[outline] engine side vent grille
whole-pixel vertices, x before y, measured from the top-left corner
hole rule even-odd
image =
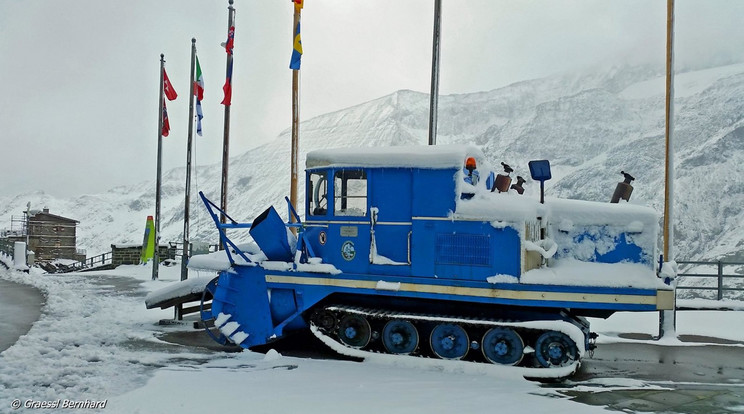
[[[490,266],[490,244],[489,237],[484,235],[468,234],[438,234],[436,242],[436,264],[441,265],[475,265]]]

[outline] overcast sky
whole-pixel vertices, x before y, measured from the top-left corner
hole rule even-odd
[[[198,53],[205,80],[204,137],[196,137],[197,164],[220,162],[223,125],[222,88],[225,76],[225,53],[220,43],[226,41],[228,1],[184,0],[130,0],[123,2],[76,0],[0,0],[0,150],[0,195],[11,195],[39,189],[61,197],[97,193],[119,185],[155,179],[159,55],[164,52],[167,72],[180,97],[168,105],[171,133],[164,141],[164,170],[185,165],[190,47],[192,37],[196,37]],[[666,0],[443,0],[440,94],[490,90],[518,81],[600,64],[664,62]],[[434,0],[307,0],[302,16],[301,120],[384,96],[400,89],[429,91]],[[277,136],[291,122],[291,72],[288,68],[292,45],[292,8],[290,0],[235,0],[236,24],[230,155],[234,156]],[[676,60],[682,66],[744,61],[744,0],[676,0]]]

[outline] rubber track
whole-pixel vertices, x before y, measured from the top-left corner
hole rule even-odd
[[[450,323],[462,325],[467,329],[473,327],[486,329],[496,327],[518,328],[518,331],[528,330],[536,335],[549,330],[562,332],[567,335],[576,343],[579,354],[577,360],[568,365],[575,365],[577,370],[584,353],[584,335],[578,327],[564,320],[514,321],[477,318],[405,312],[340,305],[329,305],[322,309],[337,314],[337,321],[341,318],[343,314],[354,314],[363,316],[367,318],[387,320],[398,319],[431,323]],[[329,332],[312,324],[317,328],[312,331],[325,335],[339,346],[333,348],[338,352],[347,356],[360,357],[360,353],[377,354],[379,353],[363,349],[351,348],[337,340],[334,332]],[[525,367],[515,367],[520,369],[530,371],[529,377],[539,378],[544,377],[538,372],[548,370],[552,371],[558,368],[552,367],[548,368],[542,367],[529,368]],[[462,361],[462,363],[472,364],[479,362]],[[486,365],[501,366],[497,364],[484,363]],[[524,343],[530,349],[532,344]],[[481,338],[477,338],[479,345]]]

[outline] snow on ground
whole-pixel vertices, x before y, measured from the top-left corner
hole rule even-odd
[[[302,359],[244,352],[233,357],[214,360],[200,366],[171,367],[159,370],[146,386],[111,400],[112,407],[120,407],[131,413],[170,412],[206,412],[220,406],[242,412],[265,413],[406,413],[418,412],[437,413],[464,413],[487,412],[498,406],[500,412],[518,412],[524,409],[539,413],[560,412],[585,413],[604,411],[596,407],[585,406],[560,398],[558,394],[516,376],[494,377],[464,373],[405,368],[372,363]],[[206,395],[202,398],[162,398],[172,392],[175,384],[183,395]]]
[[[163,268],[162,281],[148,281],[141,284],[138,280],[150,279],[151,267],[130,266],[120,268],[113,272],[50,275],[33,273],[29,274],[0,270],[0,277],[7,280],[28,284],[39,288],[47,296],[41,317],[27,334],[19,339],[16,344],[0,354],[0,412],[10,405],[1,405],[12,398],[52,400],[59,398],[76,398],[101,399],[137,388],[149,378],[154,367],[167,365],[173,357],[197,359],[205,356],[158,346],[160,342],[153,336],[161,329],[153,324],[161,318],[173,318],[173,311],[145,310],[143,298],[147,290],[156,290],[179,278],[180,268]],[[160,352],[142,352],[148,348],[165,350]],[[126,289],[114,287],[115,282]],[[116,275],[114,278],[101,275]]]
[[[738,311],[726,311],[718,312],[707,310],[699,311],[676,311],[676,335],[696,335],[723,339],[731,341],[744,342],[744,330],[730,328],[744,326],[744,312]],[[592,330],[600,333],[597,344],[629,341],[618,337],[623,333],[640,333],[652,336],[658,335],[659,329],[659,312],[621,312],[615,314],[606,320],[594,318],[590,318]],[[687,346],[700,345],[688,342],[682,342],[672,339],[666,345]],[[644,341],[658,345],[658,341]],[[631,342],[645,342],[635,340]]]
[[[34,286],[45,292],[47,299],[40,319],[16,344],[0,354],[0,412],[5,412],[13,399],[41,401],[52,401],[58,399],[107,401],[105,412],[122,413],[284,412],[435,413],[500,411],[506,412],[561,413],[605,412],[605,408],[586,405],[569,400],[553,388],[545,388],[506,370],[493,372],[467,368],[457,364],[420,364],[383,359],[359,362],[290,357],[271,351],[265,355],[256,352],[226,353],[165,343],[156,336],[169,331],[191,330],[191,326],[158,326],[158,320],[173,318],[173,310],[145,310],[144,299],[147,294],[180,281],[180,266],[161,268],[159,281],[151,281],[151,268],[147,266],[122,266],[115,270],[96,273],[47,275],[33,272],[29,274],[0,270],[0,278]],[[744,341],[744,331],[721,328],[744,325],[744,312],[708,312],[679,312],[678,331]],[[618,314],[607,320],[593,320],[593,330],[600,332],[600,342],[625,341],[618,335],[623,332],[656,334],[657,312],[637,314]],[[643,382],[613,379],[611,386],[632,389],[647,387]],[[191,277],[209,277],[191,270]]]

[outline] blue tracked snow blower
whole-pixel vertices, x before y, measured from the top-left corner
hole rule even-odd
[[[231,266],[208,285],[203,298],[213,297],[210,310],[203,306],[202,320],[215,322],[210,334],[221,343],[231,342],[245,348],[271,343],[294,331],[309,329],[339,352],[357,356],[372,352],[520,366],[549,373],[559,366],[573,373],[585,352],[593,349],[595,335],[590,332],[586,316],[607,317],[617,311],[652,311],[673,309],[674,289],[658,279],[655,262],[659,215],[652,209],[626,203],[618,204],[552,199],[534,200],[523,193],[524,178],[510,188],[510,167],[505,164],[505,175],[492,173],[481,150],[471,146],[418,146],[406,147],[322,150],[309,153],[306,162],[304,222],[288,202],[295,223],[284,223],[272,206],[251,223],[219,222],[220,209],[200,194],[220,233]],[[258,248],[240,247],[226,236],[226,229],[248,229]],[[551,177],[548,161],[531,162],[532,178],[542,184]]]

